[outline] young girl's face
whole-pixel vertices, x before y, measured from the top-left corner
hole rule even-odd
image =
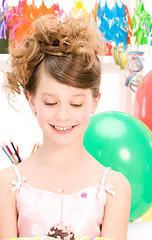
[[[70,144],[74,141],[79,141],[83,142],[84,133],[89,124],[90,120],[90,114],[93,114],[95,111],[100,97],[100,93],[96,99],[93,98],[91,89],[86,89],[74,88],[57,82],[54,78],[43,72],[39,83],[37,87],[36,93],[34,96],[28,93],[28,100],[33,112],[37,115],[37,119],[40,126],[43,132],[43,136],[47,141],[51,141],[55,143],[55,144],[64,145]]]

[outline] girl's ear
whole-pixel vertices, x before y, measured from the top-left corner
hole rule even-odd
[[[91,114],[94,114],[96,110],[101,97],[101,94],[100,91],[97,97],[97,99],[96,97],[93,101],[93,105],[92,109]]]
[[[30,106],[33,113],[34,114],[36,114],[36,109],[35,105],[34,96],[32,95],[28,92],[27,91],[27,96],[28,102]]]

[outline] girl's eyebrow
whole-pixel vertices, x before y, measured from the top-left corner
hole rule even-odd
[[[42,93],[42,96],[46,96],[44,95],[51,96],[57,96],[57,95],[49,93]]]
[[[70,96],[75,97],[82,96],[86,96],[86,94],[84,93],[80,93],[76,94],[73,94]],[[50,93],[42,93],[42,96],[46,96],[44,95],[49,96],[53,96],[54,97],[58,96],[58,95]]]
[[[78,93],[80,94],[75,94],[71,95],[74,97],[81,96],[86,96],[86,94],[84,93]]]

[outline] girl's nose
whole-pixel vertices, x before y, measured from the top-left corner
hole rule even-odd
[[[61,106],[60,108],[59,106],[57,113],[56,112],[57,116],[57,119],[60,120],[64,121],[69,119],[69,110],[67,106]]]

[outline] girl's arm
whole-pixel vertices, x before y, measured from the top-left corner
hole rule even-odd
[[[0,171],[0,239],[4,239],[8,238],[17,237],[17,220],[16,203],[16,199],[15,192],[12,192],[11,189],[12,188],[11,181],[12,180],[14,179],[14,175],[11,167],[6,169]]]
[[[107,193],[107,199],[105,208],[105,212],[102,227],[102,232],[101,234],[102,236],[111,238],[115,240],[127,240],[127,231],[129,219],[131,202],[131,189],[130,185],[128,181],[122,174],[117,172],[113,172],[112,175],[108,181],[114,185],[114,190],[116,194],[116,196],[112,196],[111,194]]]

